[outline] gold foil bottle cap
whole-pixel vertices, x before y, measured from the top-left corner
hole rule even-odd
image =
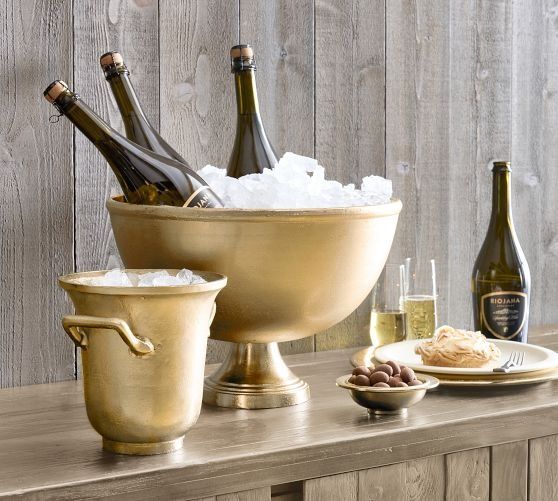
[[[111,66],[116,66],[123,65],[123,57],[119,52],[115,51],[110,51],[100,56],[100,64],[104,71]]]
[[[64,81],[56,80],[49,85],[45,90],[43,94],[47,101],[53,104],[63,92],[69,89],[68,85]]]

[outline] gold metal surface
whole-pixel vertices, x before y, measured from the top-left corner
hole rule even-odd
[[[275,407],[295,404],[308,399],[308,387],[286,370],[275,346],[253,348],[258,344],[267,344],[298,339],[326,329],[348,316],[368,295],[383,268],[393,240],[401,205],[399,200],[381,206],[320,209],[286,210],[199,209],[126,204],[118,197],[107,202],[115,238],[125,266],[147,268],[184,267],[214,271],[227,275],[230,285],[219,295],[217,313],[211,334],[213,338],[251,346],[235,347],[224,367],[207,381],[203,401],[226,406],[252,408]]]
[[[216,295],[226,284],[226,278],[215,273],[198,272],[208,283],[186,286],[146,287],[111,287],[86,285],[75,283],[76,279],[101,275],[103,271],[67,275],[60,278],[59,283],[69,294],[77,314],[64,317],[63,324],[70,337],[82,350],[84,390],[87,415],[93,427],[103,438],[103,448],[114,452],[141,455],[165,453],[181,447],[184,434],[197,420],[201,407],[206,348]],[[178,270],[167,270],[172,274]],[[129,270],[135,272],[148,270]]]
[[[83,330],[84,327],[113,330],[117,332],[125,343],[127,344],[131,352],[138,356],[152,354],[154,351],[153,343],[148,338],[141,340],[135,336],[126,322],[118,318],[109,318],[81,315],[67,315],[63,317],[62,323],[65,330],[69,337],[73,340],[77,347],[86,349],[88,345],[87,335]]]
[[[351,374],[343,376],[337,379],[336,384],[340,387],[348,390],[352,399],[359,405],[368,409],[370,414],[406,414],[408,408],[422,400],[429,389],[433,389],[439,385],[438,379],[429,375],[415,373],[417,378],[424,384],[416,386],[389,388],[381,388],[358,386],[347,382]]]
[[[286,365],[280,354],[278,343],[235,343],[232,347],[227,358],[217,371],[205,380],[204,391],[204,402],[210,404],[219,406],[249,409],[281,407],[299,404],[307,400],[310,396],[308,384],[296,376]]]
[[[542,383],[558,379],[558,368],[553,368],[525,373],[515,373],[473,376],[469,376],[442,374],[436,374],[440,382],[440,385],[447,386],[480,387],[509,386],[513,386]]]

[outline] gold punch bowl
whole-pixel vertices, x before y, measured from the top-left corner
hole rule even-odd
[[[370,292],[382,270],[390,250],[402,205],[399,200],[376,206],[318,209],[281,210],[223,209],[202,209],[126,204],[120,196],[107,202],[116,243],[125,266],[131,268],[188,268],[218,272],[228,276],[228,285],[217,298],[217,313],[211,331],[212,338],[234,343],[227,359],[216,373],[205,380],[204,402],[228,407],[251,408],[277,407],[301,403],[309,398],[308,385],[287,369],[276,343],[310,336],[337,323],[354,311]]]

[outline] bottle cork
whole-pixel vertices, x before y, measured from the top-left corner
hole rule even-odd
[[[53,104],[63,92],[69,89],[68,85],[64,81],[56,80],[47,87],[43,93],[47,101]]]
[[[249,59],[254,57],[254,53],[252,47],[246,43],[242,45],[237,45],[232,47],[230,51],[230,55],[232,59],[241,58],[245,59]]]
[[[111,66],[119,66],[124,64],[122,55],[116,51],[110,51],[100,56],[100,64],[104,71]]]
[[[234,73],[239,71],[248,70],[256,70],[256,64],[253,50],[251,46],[246,44],[241,45],[237,45],[232,47],[230,51],[231,61],[231,71]]]

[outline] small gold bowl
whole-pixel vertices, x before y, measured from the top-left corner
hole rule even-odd
[[[439,385],[438,379],[428,375],[420,374],[416,374],[417,379],[424,383],[416,386],[402,387],[392,387],[388,388],[380,387],[369,387],[356,385],[348,382],[351,374],[339,377],[336,381],[338,387],[349,390],[351,397],[357,404],[368,409],[369,414],[378,415],[392,414],[405,415],[408,408],[422,400],[429,389],[433,389]]]

